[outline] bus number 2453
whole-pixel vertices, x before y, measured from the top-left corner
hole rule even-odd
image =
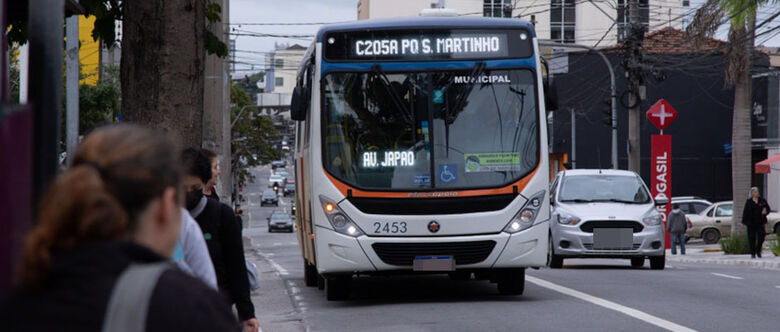
[[[407,233],[407,222],[386,222],[382,223],[378,222],[373,223],[374,229],[374,234],[380,234],[384,233],[386,234],[390,234]]]

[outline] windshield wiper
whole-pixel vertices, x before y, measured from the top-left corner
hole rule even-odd
[[[641,204],[641,202],[638,202],[630,200],[625,200],[617,199],[611,198],[613,199],[603,199],[593,200],[596,202],[614,202],[618,203],[635,204]]]
[[[581,203],[585,203],[594,202],[593,200],[581,199],[564,199],[566,200],[561,200],[561,202],[570,202]]]
[[[407,109],[404,104],[402,99],[391,85],[389,80],[383,70],[382,70],[380,65],[376,64],[371,67],[371,72],[374,76],[378,78],[380,82],[390,96],[390,98],[394,104],[398,109],[404,122],[409,125],[414,126],[414,121],[413,116],[411,110]]]

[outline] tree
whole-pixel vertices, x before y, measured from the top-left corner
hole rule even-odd
[[[738,234],[744,232],[744,228],[741,223],[743,206],[741,199],[747,197],[751,182],[752,153],[751,148],[751,120],[750,116],[752,94],[750,73],[754,51],[757,8],[770,3],[777,3],[779,0],[708,0],[697,12],[688,30],[695,38],[711,37],[723,22],[722,17],[726,16],[730,24],[728,45],[725,56],[725,79],[727,87],[734,87],[734,100],[732,130],[732,198],[734,202],[734,207],[732,221],[732,234]]]
[[[254,177],[248,172],[247,168],[265,164],[281,157],[281,153],[273,147],[273,142],[278,139],[279,135],[270,118],[260,114],[260,110],[253,104],[249,96],[238,85],[234,84],[231,87],[231,103],[233,104],[230,121],[236,124],[232,127],[233,135],[231,149],[233,153],[231,171],[235,176],[238,185],[242,186],[248,181],[253,181]]]
[[[119,82],[119,69],[115,66],[107,66],[102,69],[102,75],[96,86],[85,84],[80,85],[79,92],[79,135],[85,135],[95,128],[104,124],[118,121],[121,108],[121,90]]]

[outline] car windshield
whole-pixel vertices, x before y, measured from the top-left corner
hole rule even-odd
[[[613,202],[642,204],[650,202],[650,196],[640,179],[635,176],[593,175],[578,175],[574,176],[565,176],[560,190],[559,199],[562,202]]]
[[[271,215],[271,220],[290,220],[290,215],[289,215],[285,213],[275,213]]]
[[[264,191],[262,195],[264,199],[265,198],[275,198],[277,194],[273,191]]]
[[[486,70],[479,66],[471,70],[433,72],[385,73],[380,71],[368,72],[340,72],[327,74],[323,81],[323,163],[330,174],[347,183],[366,189],[412,190],[438,188],[454,189],[459,188],[494,187],[508,184],[534,170],[539,160],[537,111],[534,74],[529,70]]]

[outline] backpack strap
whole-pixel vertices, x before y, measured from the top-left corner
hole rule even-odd
[[[132,332],[142,332],[146,330],[146,321],[150,299],[160,276],[171,266],[169,262],[161,262],[150,264],[131,264],[120,275],[111,293],[106,311],[102,328],[103,332],[115,331]]]

